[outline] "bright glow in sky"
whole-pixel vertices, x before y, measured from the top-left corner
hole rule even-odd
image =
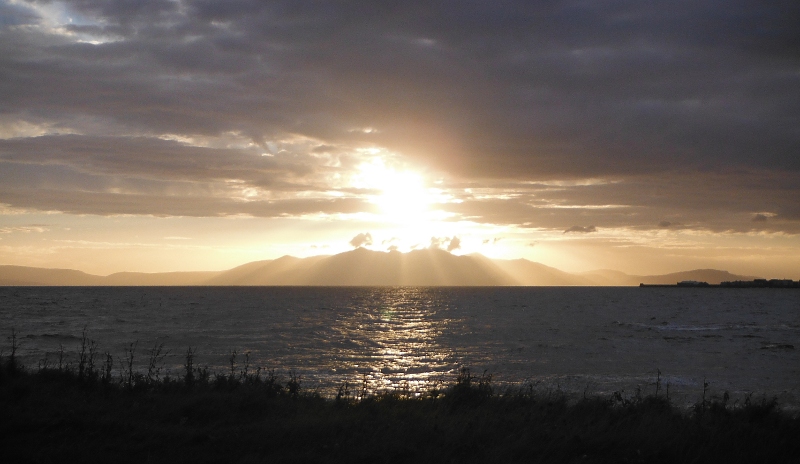
[[[380,217],[384,221],[407,227],[423,225],[427,220],[427,215],[434,200],[425,186],[421,175],[408,171],[398,171],[386,167],[382,160],[378,159],[370,163],[366,163],[359,166],[359,172],[354,183],[355,187],[378,190],[377,194],[369,196],[371,202],[376,204],[380,209]]]

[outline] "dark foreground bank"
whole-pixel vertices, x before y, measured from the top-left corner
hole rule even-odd
[[[46,367],[33,371],[18,367],[8,356],[0,363],[0,463],[92,462],[169,463],[345,462],[352,463],[436,462],[651,463],[795,463],[800,462],[800,418],[780,411],[774,401],[700,401],[692,411],[680,411],[663,395],[594,397],[569,402],[562,393],[544,392],[531,388],[499,392],[492,388],[490,376],[474,376],[466,369],[448,385],[440,386],[421,397],[402,391],[367,396],[358,385],[343,384],[336,398],[325,398],[302,389],[302,379],[261,371],[242,371],[211,375],[206,370],[194,368],[190,351],[184,375],[179,379],[159,378],[156,372],[126,372],[117,379],[88,357],[71,368]]]

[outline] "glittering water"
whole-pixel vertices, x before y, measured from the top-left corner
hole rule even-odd
[[[237,350],[237,370],[243,368],[244,353],[249,353],[249,365],[301,374],[304,387],[331,395],[344,380],[360,385],[365,379],[370,391],[392,388],[422,390],[455,374],[461,366],[471,366],[473,373],[491,372],[496,384],[529,382],[570,391],[598,393],[641,387],[645,393],[653,393],[657,370],[661,370],[661,389],[669,382],[672,393],[696,400],[706,377],[714,391],[776,395],[783,404],[800,403],[800,291],[767,289],[615,288],[399,288],[221,287],[58,288],[0,287],[0,324],[3,352],[9,354],[11,327],[19,333],[22,362],[34,368],[46,358],[52,365],[62,345],[68,361],[75,361],[83,327],[100,348],[119,358],[130,343],[137,342],[137,356],[143,365],[148,350],[161,342],[170,352],[164,367],[179,376],[186,348],[196,348],[196,363],[220,372],[229,368],[230,351]]]

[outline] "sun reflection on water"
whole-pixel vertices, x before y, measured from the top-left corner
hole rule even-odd
[[[340,354],[337,372],[345,371],[354,382],[367,383],[358,387],[365,387],[368,393],[395,390],[406,390],[416,394],[423,391],[453,369],[454,361],[452,353],[437,342],[450,321],[437,313],[448,310],[445,303],[437,300],[431,291],[411,288],[367,290],[359,310],[342,315],[334,328],[343,338],[352,341]]]

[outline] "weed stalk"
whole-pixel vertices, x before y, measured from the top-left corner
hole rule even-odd
[[[195,381],[194,358],[196,352],[189,346],[185,355],[185,360],[184,369],[185,367],[184,383],[189,389],[194,385]]]

